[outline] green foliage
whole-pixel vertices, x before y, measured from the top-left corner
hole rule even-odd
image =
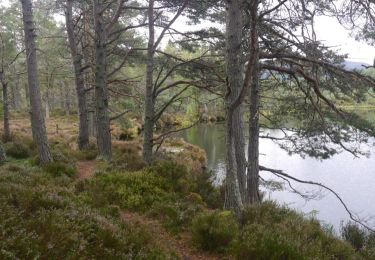
[[[57,178],[38,172],[33,171],[26,175],[12,172],[8,174],[2,167],[0,175],[0,259],[164,259],[168,257],[154,245],[151,237],[146,230],[139,227],[128,226],[109,216],[102,215],[97,211],[82,203],[82,198],[78,198],[70,188],[72,183],[65,178]]]
[[[193,240],[197,246],[205,250],[211,251],[222,252],[226,252],[229,248],[234,240],[237,236],[239,231],[238,224],[236,219],[231,212],[224,211],[220,212],[216,211],[214,212],[208,212],[201,215],[197,217],[193,220],[192,226],[192,230]]]
[[[118,145],[113,147],[114,152],[113,159],[107,170],[122,171],[126,170],[127,171],[135,171],[140,170],[146,167],[146,164],[141,156],[138,148],[136,144],[128,144],[124,145]]]
[[[330,233],[326,232],[320,225],[318,221],[311,219],[307,219],[296,212],[285,207],[280,207],[276,203],[267,201],[259,205],[252,206],[245,211],[244,216],[244,226],[239,237],[234,244],[232,251],[237,259],[357,259],[353,248],[348,244],[336,238]]]
[[[174,194],[168,194],[167,184],[163,179],[148,171],[139,171],[141,172],[110,173],[106,174],[106,173],[99,174],[87,184],[86,190],[92,198],[92,203],[98,207],[109,204],[114,204],[118,205],[122,208],[144,212],[151,207],[156,202],[161,202],[166,200]]]
[[[241,232],[241,237],[237,243],[235,249],[235,254],[238,259],[262,259],[266,260],[271,259],[304,259],[302,252],[299,252],[298,248],[290,241],[279,232],[274,232],[274,230],[267,227],[268,226],[254,224],[250,224],[245,227]]]
[[[59,161],[55,161],[51,163],[48,163],[50,164],[44,166],[43,169],[54,176],[59,176],[66,175],[70,177],[73,177],[76,173],[76,171],[75,167],[74,167],[69,164]]]
[[[169,189],[173,190],[180,193],[187,193],[192,190],[194,190],[194,186],[195,184],[193,179],[186,167],[171,161],[164,161],[156,164],[152,169],[154,173],[166,179],[166,183],[169,185]]]
[[[355,224],[350,222],[341,227],[341,234],[344,240],[348,241],[356,250],[360,250],[365,246],[366,240],[366,232],[360,228]]]
[[[341,235],[344,240],[348,242],[358,251],[367,258],[371,259],[375,258],[375,234],[361,227],[357,224],[353,222],[349,222],[344,225],[342,225],[341,230]]]
[[[28,146],[25,144],[18,141],[13,142],[9,143],[8,143],[4,145],[5,147],[6,152],[7,156],[14,157],[12,158],[19,159],[24,159],[30,157],[31,153],[31,152]]]

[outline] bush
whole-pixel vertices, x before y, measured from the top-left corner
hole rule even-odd
[[[279,232],[274,232],[276,231],[264,225],[252,224],[246,226],[242,231],[241,237],[238,240],[234,248],[236,259],[257,259],[262,260],[275,259],[288,259],[292,260],[305,259],[303,255],[293,243],[289,241]]]
[[[263,203],[249,207],[244,213],[244,226],[240,235],[234,244],[232,253],[239,259],[356,259],[356,255],[354,249],[347,243],[336,238],[330,233],[325,231],[317,220],[305,218],[296,212],[283,206],[279,206],[274,202],[267,201]]]
[[[375,234],[361,227],[355,223],[350,221],[341,227],[341,235],[344,240],[348,242],[360,253],[367,259],[375,259]]]
[[[5,172],[1,168],[0,181],[0,259],[168,259],[168,254],[162,251],[156,246],[151,235],[142,227],[123,224],[120,220],[104,215],[84,204],[85,198],[77,197],[69,188],[72,183],[59,178],[54,178],[43,173],[33,172],[26,175]]]
[[[54,176],[61,176],[66,175],[70,177],[72,177],[76,174],[76,170],[75,167],[71,166],[71,164],[69,164],[62,162],[58,161],[54,161],[54,162],[48,164],[43,167],[43,168],[46,172],[51,174]]]
[[[113,146],[114,153],[112,162],[110,166],[111,166],[113,170],[120,171],[136,171],[141,170],[147,166],[140,154],[138,145],[135,143],[129,144],[131,143],[126,143],[128,144],[118,144]]]
[[[165,178],[170,188],[176,192],[183,193],[188,193],[195,190],[194,178],[189,172],[185,166],[176,163],[172,161],[159,161],[153,168],[152,166],[152,171],[159,176]]]
[[[20,142],[17,141],[15,142],[5,144],[6,155],[12,157],[16,159],[24,159],[30,157],[31,152],[28,146]]]
[[[111,204],[119,205],[121,208],[145,212],[151,208],[155,202],[162,202],[167,200],[174,194],[168,194],[166,189],[167,185],[164,180],[152,173],[147,171],[143,171],[139,172],[113,173],[107,173],[97,174],[96,177],[89,181],[86,190],[93,199],[92,202],[97,206],[101,206]]]
[[[192,237],[194,242],[199,248],[210,251],[221,252],[226,252],[230,247],[234,239],[237,237],[239,228],[236,220],[232,213],[226,211],[222,212],[215,211],[202,214],[194,219],[192,225]]]
[[[196,215],[200,213],[204,210],[205,206],[203,202],[197,200],[195,194],[187,197],[186,201],[182,200],[174,201],[175,200],[170,201],[156,202],[153,206],[150,211],[150,215],[159,219],[163,224],[166,229],[170,232],[175,234],[183,230],[189,226]],[[193,196],[193,200],[189,201]]]
[[[341,227],[341,234],[344,240],[348,241],[358,252],[360,250],[365,246],[366,242],[366,232],[362,229],[356,224],[351,222],[350,222]]]

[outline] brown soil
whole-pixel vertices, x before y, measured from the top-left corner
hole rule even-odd
[[[94,161],[79,161],[81,162],[77,162],[77,175],[78,179],[82,180],[92,178],[95,174],[96,166],[96,162]]]
[[[177,254],[181,259],[186,260],[205,260],[224,259],[217,255],[208,254],[208,253],[199,251],[192,245],[191,236],[189,233],[184,233],[174,236],[166,231],[166,229],[161,225],[159,221],[150,218],[136,213],[126,211],[122,211],[121,218],[123,221],[132,225],[139,225],[146,228],[147,231],[150,232],[157,246],[167,251],[173,252]],[[77,163],[77,173],[78,179],[82,180],[91,178],[94,176],[96,167],[96,161],[81,161]]]
[[[164,249],[168,251],[175,252],[181,259],[186,260],[205,260],[224,259],[220,257],[221,256],[205,253],[207,252],[202,252],[193,247],[190,234],[186,233],[179,234],[178,236],[174,236],[167,232],[165,229],[158,221],[136,213],[129,212],[123,211],[121,214],[121,218],[126,222],[130,223],[133,225],[140,225],[146,228],[150,232],[156,243],[159,247]]]

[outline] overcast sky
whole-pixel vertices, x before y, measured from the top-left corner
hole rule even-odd
[[[315,27],[317,36],[317,40],[321,40],[328,46],[335,46],[335,49],[339,49],[341,53],[349,53],[349,58],[347,59],[354,61],[367,63],[372,64],[375,57],[375,46],[370,46],[364,43],[358,42],[354,38],[350,36],[350,32],[340,25],[336,19],[328,17],[317,17],[315,22]]]
[[[315,21],[316,22],[315,27],[317,36],[317,40],[321,41],[327,46],[331,46],[338,50],[340,53],[345,54],[345,53],[349,54],[348,60],[372,64],[375,57],[375,46],[373,47],[363,43],[357,41],[352,37],[350,35],[350,31],[348,31],[339,24],[336,19],[328,17],[317,17]],[[6,5],[8,2],[8,0],[0,0],[0,4]],[[177,22],[176,27],[182,24]]]

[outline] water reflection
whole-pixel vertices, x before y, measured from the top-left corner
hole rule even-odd
[[[322,161],[312,158],[306,158],[304,159],[297,155],[290,155],[276,144],[269,140],[261,140],[260,145],[260,163],[265,166],[272,168],[281,169],[290,174],[298,178],[323,183],[333,189],[340,194],[351,210],[367,220],[375,227],[375,220],[370,217],[375,215],[375,194],[374,190],[375,182],[375,156],[374,139],[368,148],[373,156],[367,157],[356,158],[351,154],[346,152],[336,155],[330,159]],[[294,187],[302,191],[319,192],[323,195],[320,199],[307,201],[307,202],[299,196],[288,191],[267,192],[267,197],[289,205],[307,214],[315,213],[317,218],[328,224],[332,224],[337,229],[340,225],[340,221],[348,221],[348,216],[344,209],[333,195],[314,187],[302,184],[294,183]],[[200,146],[207,152],[208,162],[208,168],[212,170],[216,173],[218,184],[223,180],[225,173],[225,129],[223,124],[218,125],[198,125],[181,133],[182,137],[190,143]],[[269,179],[275,179],[274,175],[267,173],[262,173],[262,177]],[[278,134],[270,132],[274,135]]]

